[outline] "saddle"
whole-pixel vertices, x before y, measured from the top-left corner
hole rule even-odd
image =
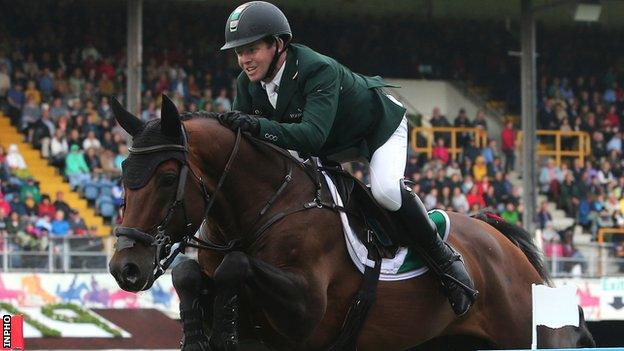
[[[326,160],[322,161],[323,166],[318,167],[312,164],[306,163],[307,167],[314,167],[312,171],[317,172],[318,176],[322,177],[319,171],[325,171],[336,187],[345,207],[347,214],[356,214],[362,222],[360,230],[354,230],[360,241],[365,242],[370,239],[368,238],[369,232],[373,234],[371,238],[381,258],[394,258],[398,247],[392,240],[392,233],[403,229],[395,224],[389,211],[379,205],[372,195],[370,188],[341,167],[340,164]],[[322,182],[323,189],[328,191],[326,183]]]

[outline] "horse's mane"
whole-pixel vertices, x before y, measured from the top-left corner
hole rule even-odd
[[[201,111],[189,112],[185,112],[180,114],[180,120],[183,121],[195,119],[214,119],[216,120],[219,115],[219,113],[215,112],[211,112],[200,110]]]
[[[487,209],[485,209],[472,216],[473,217],[489,224],[502,233],[518,247],[521,249],[535,269],[537,270],[541,278],[547,283],[551,283],[551,278],[544,264],[540,251],[535,244],[530,233],[521,227],[510,223]]]

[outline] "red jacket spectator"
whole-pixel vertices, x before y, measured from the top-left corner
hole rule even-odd
[[[479,190],[477,186],[473,186],[469,193],[466,196],[469,206],[470,209],[475,203],[479,204],[480,208],[482,208],[486,205],[484,200],[482,194],[479,194]]]
[[[111,63],[111,62],[110,58],[106,58],[99,64],[97,68],[97,72],[99,76],[106,75],[111,81],[114,80],[115,76],[115,69]]]
[[[501,134],[502,148],[503,151],[508,150],[515,150],[515,144],[516,134],[512,127],[510,127],[511,123],[508,123],[504,129],[503,129]]]
[[[434,159],[438,159],[442,160],[444,164],[447,164],[450,158],[449,152],[447,148],[445,146],[444,139],[440,138],[435,146],[432,151],[432,158]]]
[[[50,202],[49,198],[45,197],[46,198],[43,198],[41,203],[38,206],[38,215],[41,216],[47,215],[51,217],[49,218],[54,218],[56,211],[55,205]]]
[[[9,203],[4,199],[4,196],[1,192],[0,195],[0,209],[4,210],[5,215],[8,216],[11,212],[11,207]]]

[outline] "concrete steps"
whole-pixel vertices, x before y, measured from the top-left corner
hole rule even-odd
[[[30,174],[38,181],[41,192],[49,194],[51,198],[54,198],[55,194],[60,191],[64,193],[66,201],[70,207],[76,209],[84,220],[88,227],[96,226],[98,235],[107,236],[112,232],[112,228],[104,223],[103,218],[97,215],[94,209],[90,208],[86,200],[81,198],[77,192],[72,191],[69,184],[64,181],[62,176],[58,174],[55,168],[47,164],[47,161],[41,158],[39,150],[32,149],[32,145],[22,142],[22,136],[10,123],[9,118],[0,115],[0,143],[6,150],[10,144],[16,144],[25,160]]]

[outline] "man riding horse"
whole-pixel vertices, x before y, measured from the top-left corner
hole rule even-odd
[[[288,20],[280,9],[268,2],[252,1],[237,7],[228,18],[225,30],[225,44],[220,50],[234,49],[242,71],[237,80],[237,93],[233,106],[234,111],[223,114],[220,118],[221,123],[234,130],[239,129],[261,139],[301,154],[322,157],[340,154],[345,155],[355,148],[357,158],[366,158],[369,162],[372,195],[382,207],[390,211],[403,230],[390,233],[395,244],[420,247],[429,256],[424,259],[434,272],[440,272],[438,277],[456,315],[461,316],[468,311],[478,294],[459,254],[449,245],[442,241],[421,200],[405,183],[403,178],[406,164],[408,133],[405,108],[394,98],[381,90],[389,85],[379,77],[368,77],[353,72],[330,57],[318,53],[303,45],[291,43],[292,33]]]

